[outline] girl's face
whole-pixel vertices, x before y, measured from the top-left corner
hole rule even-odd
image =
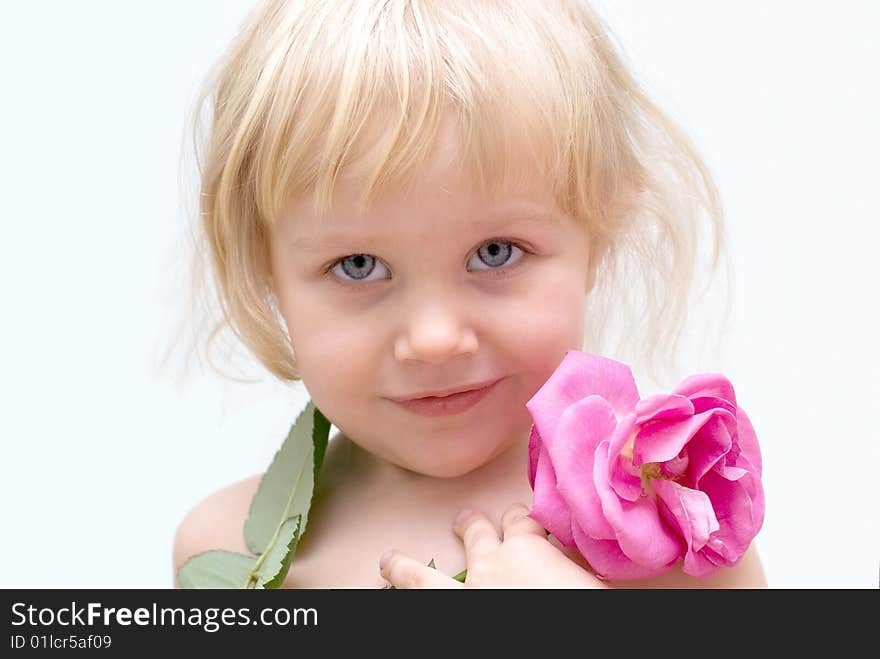
[[[302,380],[316,406],[353,442],[382,459],[412,471],[438,477],[455,477],[473,470],[527,438],[532,419],[524,405],[551,374],[569,349],[582,349],[585,295],[592,286],[593,264],[589,263],[590,243],[583,229],[558,209],[548,188],[524,170],[520,183],[493,201],[476,194],[451,163],[456,145],[445,129],[430,164],[409,195],[388,196],[361,214],[356,205],[360,189],[351,178],[338,180],[331,212],[322,218],[314,215],[307,200],[291,206],[271,231],[270,250],[273,285],[288,329]],[[494,383],[476,404],[444,414],[426,414],[395,401]],[[453,397],[432,407],[462,405],[467,397]]]

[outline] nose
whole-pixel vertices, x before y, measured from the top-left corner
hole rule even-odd
[[[401,362],[416,361],[439,364],[459,356],[474,354],[478,346],[476,334],[456,310],[453,305],[434,299],[428,303],[422,304],[406,316],[403,330],[395,337],[394,348],[395,358]]]

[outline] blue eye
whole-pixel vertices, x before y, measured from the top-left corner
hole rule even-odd
[[[500,267],[519,260],[525,252],[519,246],[510,241],[499,239],[495,239],[481,246],[474,254],[474,255],[484,267],[480,267],[480,265],[472,266],[473,257],[469,262],[469,268],[478,270],[497,269]]]
[[[370,275],[377,271],[377,264],[379,267],[379,272],[386,267],[375,257],[367,254],[354,254],[346,257],[337,262],[331,270],[335,274],[345,281],[374,281],[378,278],[369,279]]]

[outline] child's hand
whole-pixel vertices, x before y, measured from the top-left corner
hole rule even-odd
[[[571,559],[549,541],[545,529],[528,516],[529,510],[524,504],[513,504],[504,514],[501,521],[502,531],[500,537],[496,528],[483,513],[463,511],[453,525],[454,532],[463,540],[466,557],[467,575],[464,584],[395,550],[386,553],[380,561],[380,573],[391,585],[399,589],[418,588],[606,588],[605,584]]]

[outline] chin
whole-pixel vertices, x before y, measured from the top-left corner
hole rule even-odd
[[[478,468],[483,465],[469,465],[465,466],[455,465],[443,466],[433,465],[429,468],[420,470],[420,473],[427,476],[444,479],[454,479],[465,475]]]
[[[455,456],[447,454],[442,456],[434,456],[433,460],[428,461],[420,460],[424,464],[419,464],[416,470],[422,474],[437,478],[451,479],[464,476],[490,463],[504,450],[497,447],[494,451],[483,453],[479,455],[461,455]]]

